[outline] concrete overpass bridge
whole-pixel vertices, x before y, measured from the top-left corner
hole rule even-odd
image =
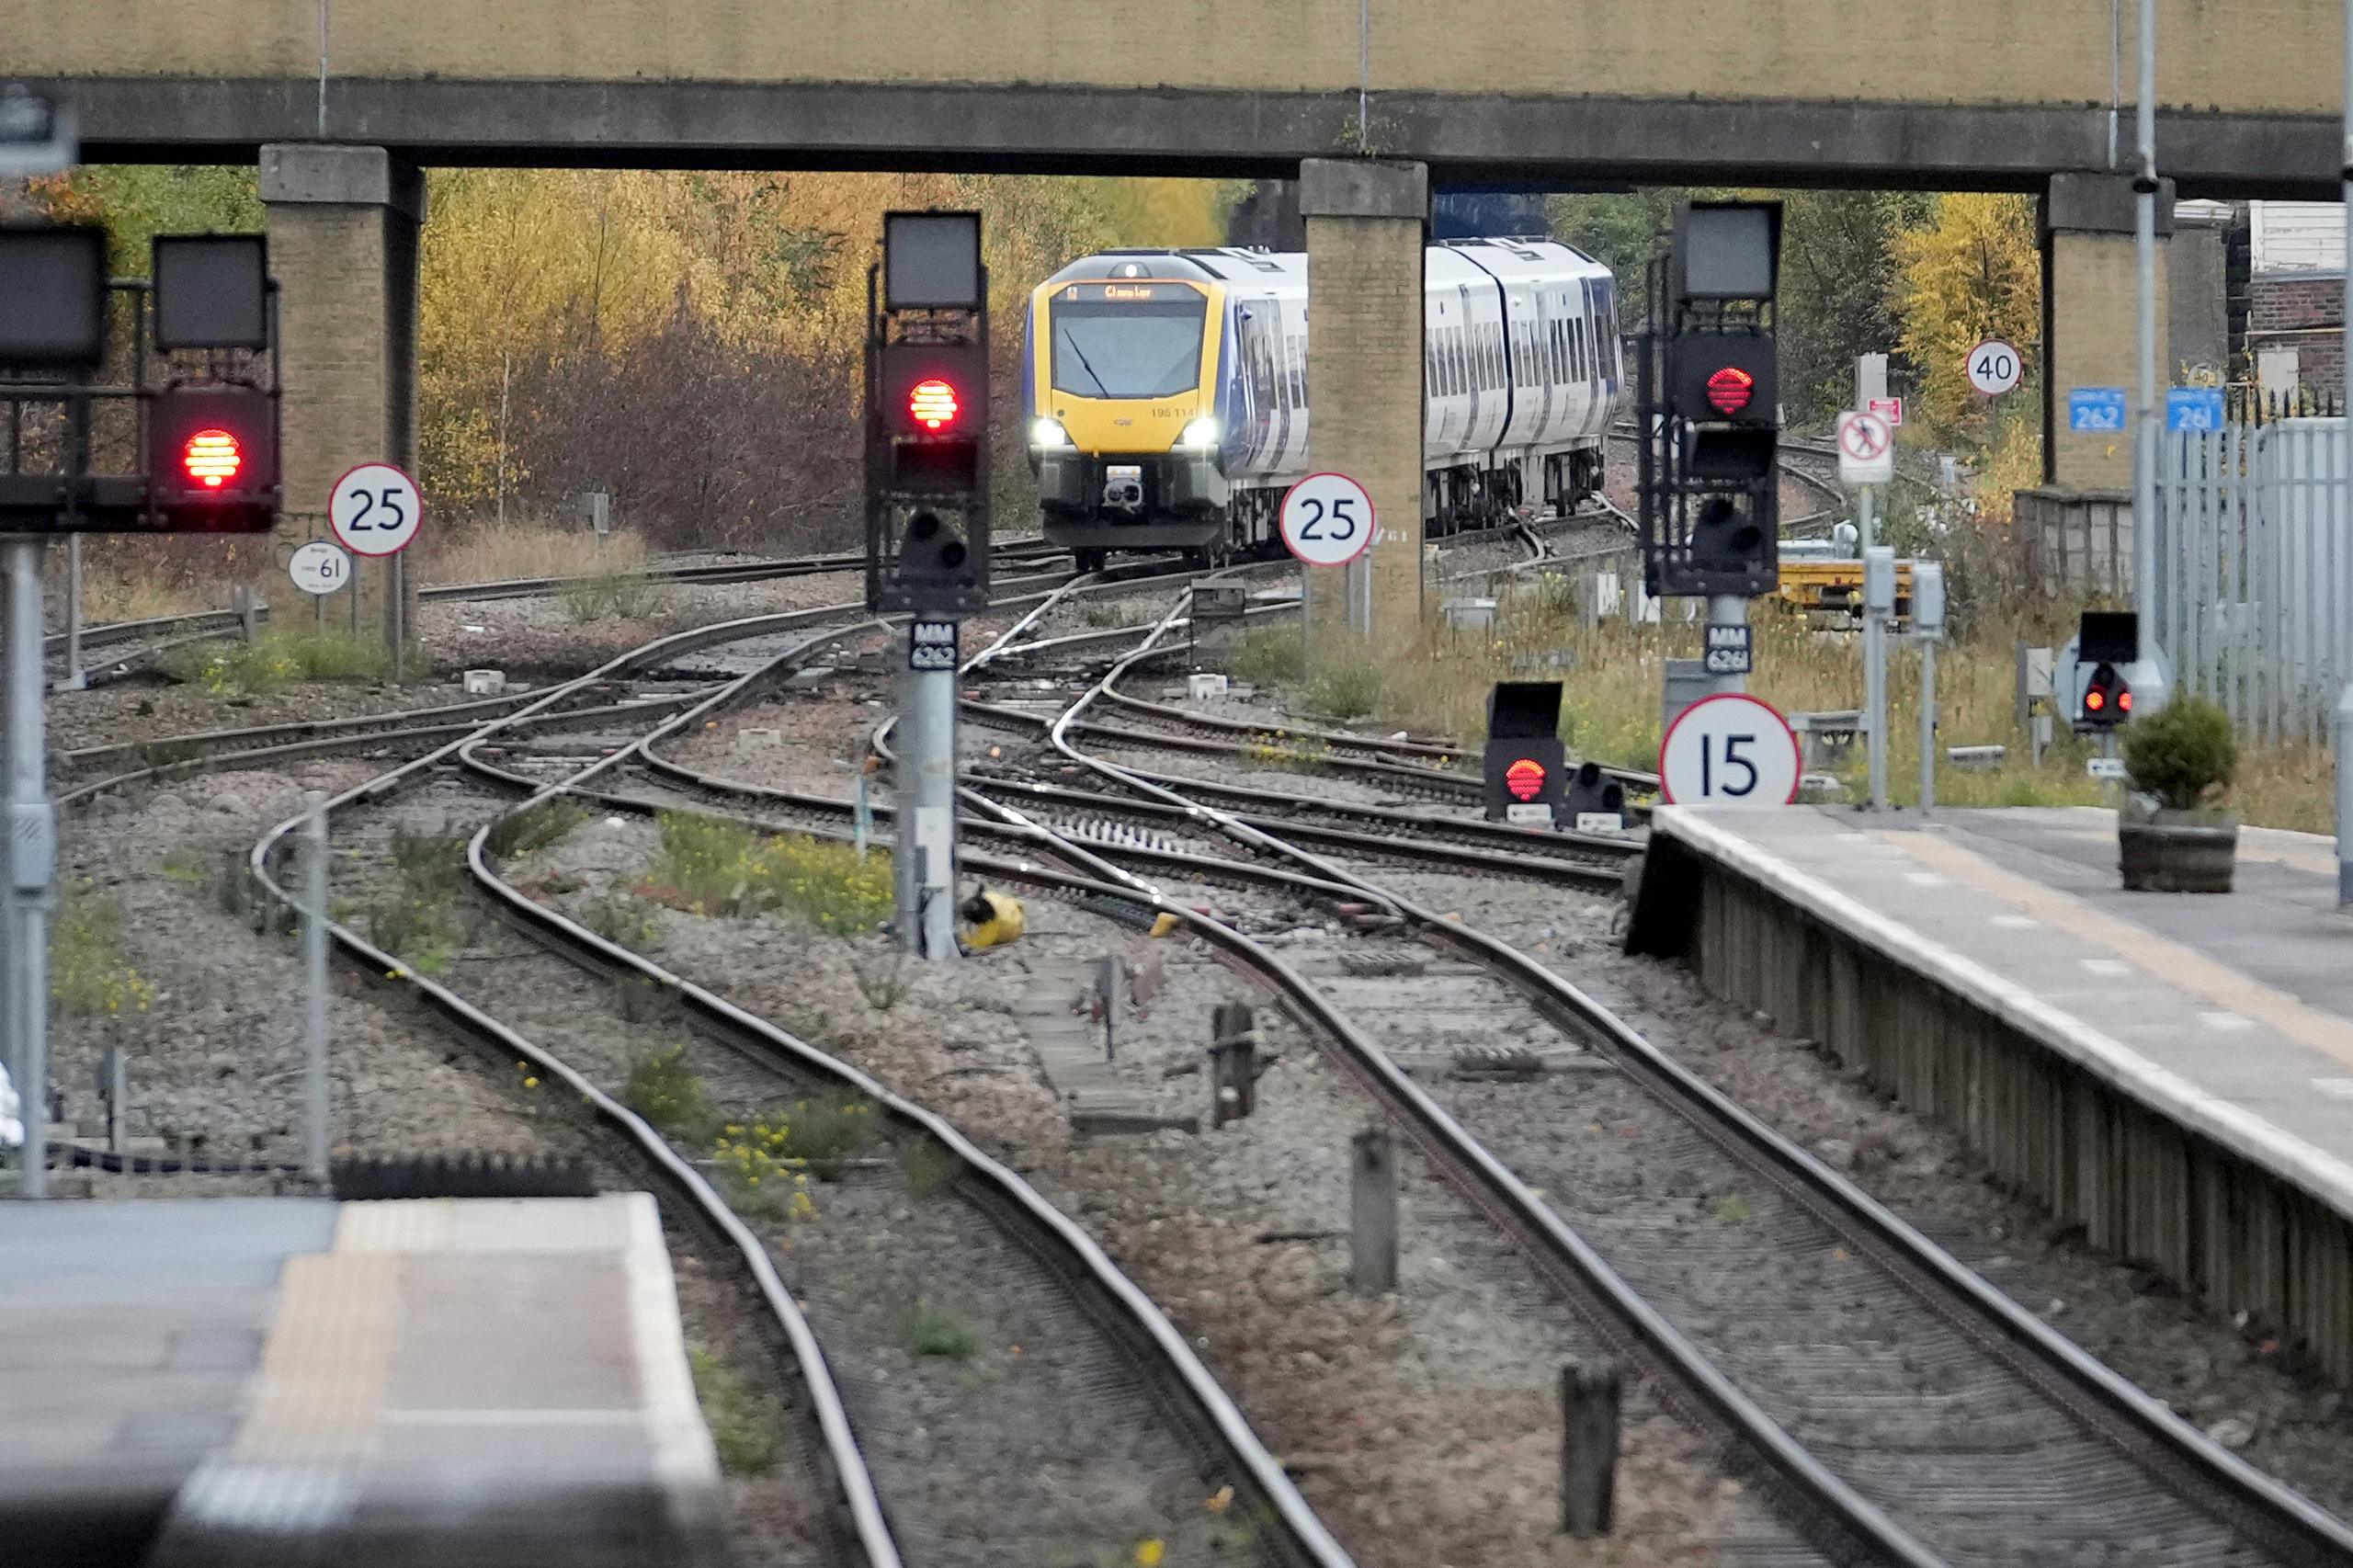
[[[1318,460],[1368,478],[1387,518],[1418,517],[1419,249],[1431,179],[1541,187],[1633,181],[2019,189],[2044,198],[2051,385],[2131,384],[2131,202],[2114,149],[2130,142],[2132,7],[2114,0],[0,0],[0,69],[75,102],[91,159],[259,162],[285,308],[290,495],[319,494],[348,461],[409,451],[419,165],[450,164],[807,167],[1302,176],[1314,283],[1321,307],[1310,375],[1351,395],[1318,403]],[[2185,195],[2334,197],[2339,174],[2340,0],[2160,0],[2160,159]],[[2052,478],[2063,493],[2124,485],[2125,455],[2063,433],[2051,445]],[[1377,546],[1381,601],[1418,590],[1418,527]]]

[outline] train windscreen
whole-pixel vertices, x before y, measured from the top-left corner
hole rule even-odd
[[[1085,285],[1066,290],[1051,302],[1054,388],[1070,395],[1103,399],[1147,399],[1177,396],[1195,390],[1199,385],[1207,301],[1194,289],[1166,285]]]

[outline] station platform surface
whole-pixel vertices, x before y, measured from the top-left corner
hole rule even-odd
[[[2120,886],[2114,813],[2093,808],[2024,808],[1868,813],[1839,806],[1756,811],[1665,807],[1653,830],[1740,872],[1793,905],[2006,1019],[2166,1117],[2200,1131],[2346,1216],[2353,1217],[2353,916],[2337,913],[2334,840],[2313,835],[2243,828],[2231,894],[2131,893]]]
[[[348,1564],[701,1564],[721,1551],[717,1460],[693,1393],[667,1254],[652,1199],[634,1192],[580,1199],[350,1202],[300,1198],[0,1203],[0,1560],[68,1565]]]

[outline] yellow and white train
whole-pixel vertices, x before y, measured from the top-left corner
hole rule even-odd
[[[1307,368],[1309,302],[1304,254],[1224,249],[1102,252],[1070,264],[1032,293],[1022,365],[1031,460],[1040,482],[1047,540],[1075,551],[1082,569],[1099,568],[1109,551],[1183,549],[1206,561],[1273,549],[1281,494],[1311,471]],[[1493,524],[1525,504],[1569,510],[1601,487],[1604,436],[1620,402],[1623,370],[1614,276],[1592,257],[1552,239],[1453,240],[1429,247],[1426,266],[1424,515],[1428,532]]]

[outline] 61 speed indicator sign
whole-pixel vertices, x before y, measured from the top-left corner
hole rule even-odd
[[[1743,806],[1780,806],[1795,801],[1802,770],[1798,740],[1781,714],[1770,705],[1745,694],[1721,693],[1702,699],[1684,710],[1668,728],[1660,753],[1661,796],[1667,803]]]

